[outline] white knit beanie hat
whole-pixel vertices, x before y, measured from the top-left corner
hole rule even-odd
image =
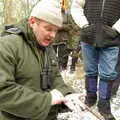
[[[41,19],[47,22],[57,26],[62,27],[62,21],[63,23],[61,9],[60,0],[40,0],[42,1],[38,2],[38,4],[33,8],[30,16],[33,16],[39,19]]]

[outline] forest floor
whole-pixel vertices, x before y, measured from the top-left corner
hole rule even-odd
[[[68,61],[68,66],[67,70],[61,72],[61,74],[63,78],[66,83],[67,84],[72,86],[76,91],[77,92],[80,94],[80,99],[84,104],[85,91],[84,78],[83,63],[80,59],[77,64],[77,66],[76,71],[72,74],[70,73],[69,64],[70,64]],[[82,114],[79,114],[79,111],[76,113],[71,112],[67,113],[63,113],[58,115],[58,120],[104,120],[102,116],[99,113],[97,109],[97,105],[94,105],[94,106],[87,110],[87,109],[81,112],[80,113]],[[120,86],[116,96],[112,97],[111,102],[111,108],[112,108],[111,110],[116,119],[116,120],[120,120]]]

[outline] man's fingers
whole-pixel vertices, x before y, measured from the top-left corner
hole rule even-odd
[[[72,102],[65,102],[64,104],[71,110],[73,110],[74,106]]]
[[[59,99],[61,100],[57,100],[53,102],[53,105],[57,104],[66,103],[68,101],[64,98]]]

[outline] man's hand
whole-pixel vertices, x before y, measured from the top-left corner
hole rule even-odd
[[[81,40],[85,42],[93,45],[94,43],[94,41],[95,37],[94,39],[96,30],[96,25],[94,24],[90,24],[92,25],[86,25],[82,27],[84,28],[82,28],[80,33],[81,39]]]
[[[52,99],[51,105],[61,104],[62,103],[66,102],[65,98],[61,92],[56,89],[54,89],[49,93],[51,93]]]
[[[105,37],[105,39],[109,39],[114,40],[114,37],[115,39],[118,35],[118,32],[116,30],[109,26],[105,25],[102,27],[103,31],[103,37]]]
[[[79,100],[80,94],[76,93],[72,93],[74,94],[70,94],[65,96],[66,102],[64,103],[69,109],[73,111],[77,111],[81,109],[80,108],[84,109],[84,107],[83,103]]]
[[[104,25],[102,26],[101,27],[101,31],[97,32],[96,37],[96,44],[97,46],[95,47],[105,47],[114,46],[118,46],[120,43],[119,39],[116,39],[119,35],[117,31],[113,28],[109,26],[105,25]]]

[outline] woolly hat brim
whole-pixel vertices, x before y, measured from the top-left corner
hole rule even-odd
[[[39,19],[41,19],[47,22],[57,26],[60,27],[62,27],[62,21],[63,23],[61,9],[59,0],[41,0],[33,9],[30,16],[33,16]]]

